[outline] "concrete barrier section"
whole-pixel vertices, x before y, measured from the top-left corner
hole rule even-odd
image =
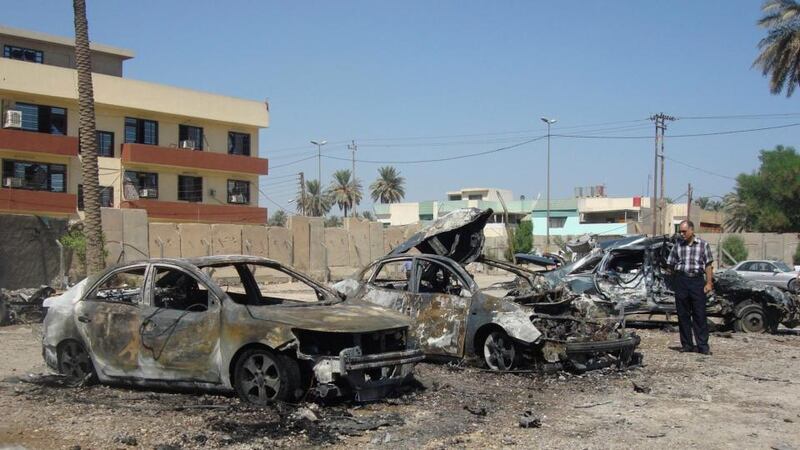
[[[309,218],[302,216],[291,216],[288,221],[287,226],[291,233],[291,237],[293,244],[292,263],[295,268],[301,271],[307,272],[310,268],[310,253],[309,249],[310,241]]]
[[[211,224],[212,240],[212,255],[242,254],[242,226],[233,224]]]
[[[293,250],[292,235],[289,229],[284,227],[267,227],[268,244],[269,258],[270,258],[287,265],[292,265],[292,258]]]
[[[245,254],[264,257],[269,257],[269,242],[268,238],[267,227],[263,225],[242,225],[242,252]]]
[[[203,256],[207,256],[212,254],[212,236],[211,225],[198,223],[182,223],[178,225],[181,238],[181,256],[185,258]]]
[[[181,237],[178,224],[172,223],[149,223],[149,246],[150,256],[154,258],[181,258]]]

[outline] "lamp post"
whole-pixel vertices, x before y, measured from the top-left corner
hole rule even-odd
[[[325,140],[318,141],[314,140],[311,140],[310,143],[317,146],[318,152],[318,181],[320,184],[320,186],[322,186],[321,175],[321,146],[325,145],[328,142]]]
[[[551,135],[550,131],[551,125],[558,121],[555,119],[551,119],[544,117],[539,118],[547,125],[547,158],[546,197],[546,251],[549,251],[550,239],[550,135]]]

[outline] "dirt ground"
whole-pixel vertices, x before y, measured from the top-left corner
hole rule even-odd
[[[425,363],[417,366],[418,387],[398,397],[367,405],[285,405],[263,409],[248,407],[234,397],[197,393],[176,393],[103,386],[65,387],[58,378],[28,375],[46,372],[41,358],[40,325],[20,325],[0,328],[0,447],[53,449],[122,448],[166,449],[189,448],[220,448],[248,449],[274,447],[387,448],[728,448],[800,449],[800,363],[800,331],[784,330],[778,335],[716,335],[712,337],[713,357],[680,353],[669,348],[678,343],[677,333],[658,329],[640,329],[645,366],[624,372],[600,371],[579,376],[567,374],[492,374],[475,369]],[[526,412],[539,421],[539,427],[520,428],[520,416]]]

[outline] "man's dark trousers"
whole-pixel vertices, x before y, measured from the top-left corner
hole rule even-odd
[[[703,276],[690,277],[680,272],[676,277],[675,290],[676,309],[679,321],[679,328],[681,345],[685,350],[694,347],[692,336],[694,332],[698,352],[708,352],[708,327],[706,315],[706,295],[704,291],[704,280]]]

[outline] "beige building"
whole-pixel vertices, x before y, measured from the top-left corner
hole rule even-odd
[[[124,62],[135,56],[131,51],[92,43],[93,80],[95,99],[100,182],[103,188],[101,203],[106,207],[146,209],[151,221],[266,223],[267,209],[258,207],[258,177],[268,173],[268,160],[258,157],[258,132],[269,125],[268,106],[262,102],[229,97],[130,79],[123,76]],[[21,213],[60,217],[79,217],[81,208],[81,175],[78,139],[79,113],[73,39],[65,38],[0,26],[0,47],[4,51],[0,63],[0,103],[3,127],[0,131],[0,159],[2,163],[2,183],[0,187],[0,213]]]

